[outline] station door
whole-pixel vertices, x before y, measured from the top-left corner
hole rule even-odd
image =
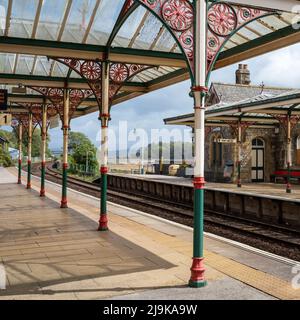
[[[253,139],[252,144],[252,182],[264,182],[264,172],[265,152],[265,145],[263,140],[261,139]]]

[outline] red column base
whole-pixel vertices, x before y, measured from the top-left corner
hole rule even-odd
[[[287,184],[286,189],[286,193],[292,193],[292,191],[291,184]]]
[[[242,187],[241,181],[238,181],[237,183],[237,187],[240,188]]]
[[[192,287],[196,288],[205,287],[207,284],[206,279],[205,281],[204,274],[205,270],[203,262],[204,258],[193,258],[193,261],[191,269],[191,277],[189,282],[189,286]]]
[[[29,189],[31,189],[31,183],[27,184],[26,188]]]
[[[98,231],[107,231],[108,229],[108,221],[107,214],[101,214],[100,217],[98,229]]]
[[[61,204],[60,208],[68,208],[68,203],[67,205],[68,201],[67,203],[67,198],[64,198],[61,200]]]
[[[17,183],[18,184],[22,184],[21,179],[19,179]]]
[[[40,192],[40,197],[45,197],[45,189],[41,189]]]

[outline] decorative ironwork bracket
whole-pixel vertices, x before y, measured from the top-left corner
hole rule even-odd
[[[292,133],[293,130],[297,125],[300,121],[300,115],[276,114],[269,114],[279,122],[279,126],[284,130],[286,137],[288,137],[288,124],[290,121],[290,128]]]
[[[49,117],[56,116],[58,113],[62,121],[64,114],[63,108],[63,104],[64,96],[63,89],[59,88],[51,87],[41,87],[35,86],[29,88],[40,93],[47,99],[52,103],[47,105],[47,112]],[[87,90],[77,89],[70,89],[69,97],[70,101],[69,120],[71,120],[76,110],[81,103],[88,98],[93,95],[93,91],[88,89]],[[41,105],[34,104],[39,108],[41,113]],[[31,107],[34,108],[34,105]]]
[[[67,66],[78,74],[84,79],[86,80],[90,88],[93,92],[96,98],[99,107],[101,110],[102,82],[101,84],[102,70],[102,64],[100,61],[88,60],[83,60],[67,58],[57,58],[49,57]],[[135,64],[110,63],[109,74],[110,83],[109,88],[109,93],[110,107],[114,99],[119,91],[126,81],[143,71],[154,67],[150,66]]]
[[[232,5],[225,1],[215,1],[208,7],[207,18],[208,22],[207,41],[207,82],[210,73],[213,68],[219,54],[228,40],[240,30],[244,26],[260,18],[278,13],[274,10],[260,9],[249,6]],[[195,8],[192,0],[128,0],[122,14],[124,15],[137,3],[143,6],[158,18],[170,32],[184,54],[188,63],[192,78],[195,74],[194,29],[194,24]]]

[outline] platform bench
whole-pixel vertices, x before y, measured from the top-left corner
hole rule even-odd
[[[278,170],[271,174],[271,181],[277,183],[278,180],[280,180],[284,182],[285,183],[287,183],[288,175],[288,170],[284,169],[286,170]],[[290,181],[293,182],[300,184],[300,170],[298,170],[292,169],[290,172]]]

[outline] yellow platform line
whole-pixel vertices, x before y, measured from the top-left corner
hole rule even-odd
[[[217,270],[227,275],[248,285],[272,296],[282,300],[300,300],[300,289],[297,290],[293,288],[291,284],[281,279],[269,274],[245,265],[215,253],[205,250],[205,260],[208,265]]]
[[[277,277],[251,267],[208,250],[204,250],[204,255],[206,264],[216,270],[230,277],[269,295],[282,300],[300,300],[300,289],[297,290],[293,288],[291,284]],[[181,241],[182,245],[180,248],[173,247],[173,250],[183,253],[187,256],[191,256],[191,243],[178,237],[171,236],[154,229],[152,226],[143,225],[142,223],[131,220],[127,217],[118,216],[114,214],[110,214],[112,221],[124,227],[124,222],[127,226],[125,227],[137,232],[141,232],[155,242],[164,246],[167,240],[169,246],[172,247],[172,242],[176,242]],[[77,202],[76,209],[80,211],[80,207]],[[16,175],[16,170],[11,170],[9,171]],[[53,200],[54,197],[49,196]],[[126,239],[126,234],[124,234],[124,235]],[[71,202],[70,205],[73,207]]]

